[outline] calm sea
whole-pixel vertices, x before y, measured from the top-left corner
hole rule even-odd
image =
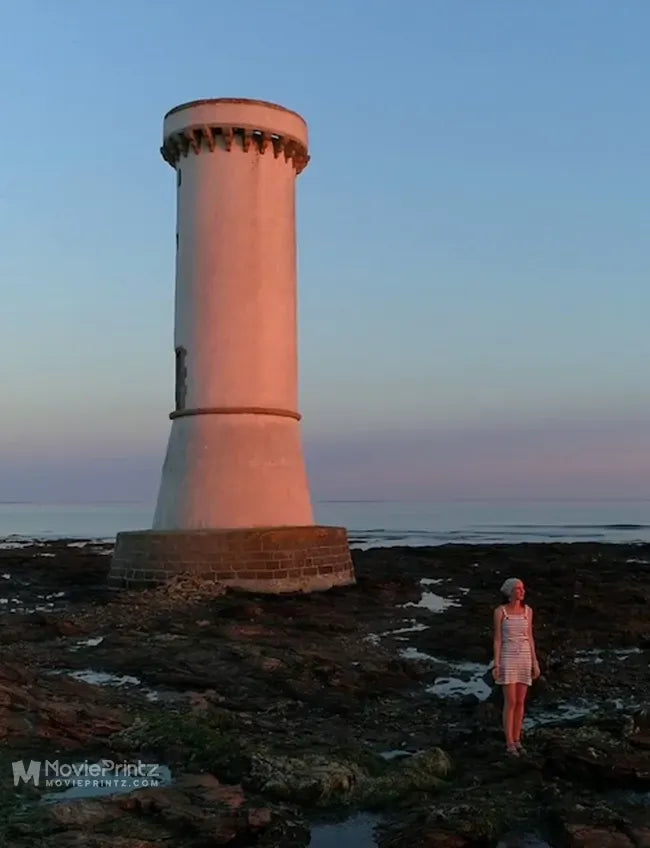
[[[314,503],[317,523],[347,526],[351,544],[355,547],[402,545],[433,545],[451,543],[501,543],[592,540],[623,543],[650,542],[650,499],[645,500],[587,501],[491,501],[483,500],[454,502],[324,501]],[[118,531],[150,528],[154,505],[133,503],[64,504],[0,503],[0,544],[12,539],[85,538],[113,540]]]

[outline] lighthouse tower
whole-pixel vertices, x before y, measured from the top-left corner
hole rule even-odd
[[[270,592],[323,589],[355,581],[345,528],[315,525],[302,447],[298,393],[295,180],[309,162],[307,125],[299,115],[275,104],[255,100],[219,99],[190,102],[172,109],[164,118],[162,157],[175,170],[177,190],[176,268],[174,348],[175,403],[152,529],[118,534],[109,580],[112,586],[139,586],[158,583],[181,572],[204,576],[232,586]]]

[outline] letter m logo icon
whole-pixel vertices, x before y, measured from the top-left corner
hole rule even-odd
[[[27,783],[31,780],[35,787],[39,785],[41,765],[40,761],[30,760],[26,769],[23,760],[12,762],[12,766],[14,786],[17,786],[20,782]]]

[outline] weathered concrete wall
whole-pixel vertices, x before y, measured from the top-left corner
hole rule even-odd
[[[203,101],[173,110],[165,117],[163,155],[177,170],[177,247],[174,349],[176,360],[176,402],[153,525],[158,530],[253,527],[313,524],[314,519],[301,442],[297,392],[298,382],[296,276],[295,178],[307,161],[307,128],[301,116],[268,103],[227,101]]]

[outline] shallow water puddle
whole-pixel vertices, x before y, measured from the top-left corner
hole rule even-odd
[[[444,597],[436,593],[429,591],[423,591],[422,596],[419,602],[411,602],[401,605],[403,608],[410,607],[423,608],[435,613],[442,613],[447,609],[454,606],[458,607],[462,606],[457,601]],[[434,585],[439,585],[444,582],[443,578],[422,578],[419,582],[424,587]]]
[[[365,637],[365,641],[369,641],[373,644],[379,644],[381,638],[388,636],[394,636],[399,639],[401,634],[405,634],[415,632],[420,632],[428,629],[428,625],[422,623],[418,623],[413,619],[404,619],[403,623],[408,626],[388,630],[378,633],[372,633]]]
[[[644,653],[641,649],[637,647],[632,648],[608,649],[576,650],[574,657],[576,663],[584,663],[601,664],[607,659],[615,659],[619,661],[626,661],[630,656]]]
[[[576,703],[565,702],[557,704],[554,708],[548,708],[537,711],[532,708],[529,715],[524,720],[523,726],[524,730],[532,729],[537,726],[557,724],[562,724],[569,721],[585,718],[595,714],[598,710],[598,705],[591,703]]]
[[[621,697],[596,701],[580,699],[573,702],[566,701],[560,702],[550,707],[539,708],[531,707],[529,716],[524,719],[524,729],[528,730],[537,726],[556,724],[560,725],[593,716],[601,712],[611,713],[612,710],[619,711],[633,711],[641,708],[642,704],[632,701],[624,701]]]
[[[18,605],[13,607],[8,611],[13,614],[24,614],[28,615],[40,612],[52,612],[55,606],[53,602],[48,602],[44,604],[40,604],[30,607],[22,606],[20,599],[12,598],[11,603]],[[0,603],[6,603],[6,600],[0,599]]]
[[[65,763],[60,764],[60,776],[49,776],[50,784],[54,791],[44,793],[41,797],[41,803],[50,804],[65,801],[102,797],[119,794],[127,794],[145,788],[165,787],[174,784],[170,769],[166,766],[146,763],[141,775],[131,776],[129,767],[138,763],[125,764],[124,774],[117,772],[106,765],[107,761],[101,761],[93,764],[85,763],[72,763],[69,769],[64,768]],[[98,777],[91,776],[99,773],[102,768],[106,770]]]
[[[309,848],[374,848],[378,845],[374,835],[375,828],[380,821],[380,817],[367,814],[359,814],[343,822],[319,824],[312,827]]]
[[[424,608],[435,613],[442,613],[447,609],[454,606],[459,607],[460,605],[458,602],[448,598],[445,598],[433,592],[423,592],[422,596],[419,602],[409,602],[403,605],[403,607],[411,607]]]
[[[17,605],[8,611],[15,614],[34,614],[38,612],[53,612],[55,605],[55,601],[59,601],[67,596],[67,592],[62,591],[45,595],[41,594],[37,595],[38,600],[42,602],[34,605],[24,605],[24,601],[18,598],[12,598],[11,603]]]
[[[462,674],[463,677],[451,676],[437,678],[432,685],[427,687],[426,691],[439,697],[460,698],[469,695],[473,695],[480,701],[486,701],[493,691],[484,679],[489,667],[485,664],[472,662],[447,663],[451,673]]]
[[[437,659],[433,656],[420,651],[416,648],[410,646],[400,651],[400,656],[408,660],[423,660],[433,662],[438,664],[442,664],[442,661]]]
[[[448,608],[462,606],[456,600],[444,597],[432,591],[423,591],[420,600],[416,602],[409,602],[397,605],[399,609],[410,608],[424,609],[434,613],[442,613]],[[428,629],[429,625],[419,622],[414,619],[404,619],[403,624],[408,625],[376,633],[371,633],[364,637],[364,641],[370,642],[371,644],[378,645],[382,637],[393,636],[400,641],[406,641],[403,634],[414,632],[420,632]],[[423,587],[441,584],[450,580],[443,578],[420,578],[419,583]],[[460,586],[458,591],[465,594],[470,590],[466,588]]]
[[[631,790],[618,790],[607,793],[607,800],[615,804],[622,804],[634,806],[650,807],[650,791],[646,792]]]
[[[490,696],[492,691],[490,687],[486,684],[481,675],[468,680],[452,677],[446,677],[437,678],[433,685],[427,687],[426,691],[439,697],[458,698],[464,697],[468,695],[473,695],[480,701],[486,701]]]
[[[408,633],[413,632],[420,632],[428,629],[428,626],[422,623],[415,623],[414,621],[409,626],[383,632],[380,636],[393,635]]]
[[[390,761],[397,759],[402,759],[407,758],[413,756],[414,752],[409,751],[401,749],[379,752],[379,756],[385,760]]]
[[[95,647],[103,642],[104,638],[102,635],[98,637],[92,637],[85,640],[80,641],[69,647],[69,650],[76,651],[83,647]]]
[[[364,641],[369,642],[374,645],[379,645],[382,638],[388,636],[392,636],[401,641],[405,640],[404,634],[415,632],[420,632],[428,629],[428,625],[422,623],[418,623],[413,619],[404,619],[404,623],[409,626],[388,630],[378,633],[371,633],[364,637]]]
[[[143,695],[149,702],[170,701],[180,701],[184,699],[184,694],[175,690],[153,689],[143,686],[142,681],[137,677],[129,675],[119,675],[87,668],[80,670],[61,669],[49,671],[50,675],[66,675],[78,681],[93,685],[101,686],[128,687],[132,691],[137,688],[139,694]],[[90,642],[91,646],[99,643],[97,639],[101,641],[104,637],[95,637],[71,649],[75,650]]]
[[[581,702],[561,702],[551,707],[536,710],[532,707],[528,716],[524,720],[523,729],[530,729],[537,726],[559,724],[589,717],[598,712],[600,705],[596,703],[583,701]]]
[[[481,663],[471,662],[450,662],[422,652],[411,646],[400,651],[400,655],[406,659],[421,660],[429,661],[442,666],[449,670],[450,674],[443,676],[437,677],[432,685],[425,687],[428,693],[444,698],[461,698],[467,695],[474,695],[480,702],[485,700],[491,696],[491,687],[483,680],[490,666]]]
[[[142,682],[139,678],[128,675],[121,676],[106,672],[97,671],[90,669],[86,669],[70,672],[65,672],[71,677],[77,680],[96,685],[111,685],[115,686],[132,685],[141,686]]]

